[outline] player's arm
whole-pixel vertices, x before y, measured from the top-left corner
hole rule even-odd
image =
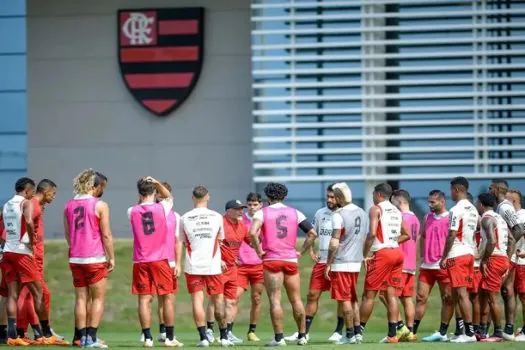
[[[420,226],[419,245],[420,257],[423,258],[425,242],[426,232],[426,224],[427,218],[429,214],[427,213],[424,217],[422,225]]]
[[[398,239],[398,243],[402,243],[410,239],[410,236],[409,231],[406,226],[404,220],[401,225],[401,231],[400,235]]]
[[[70,246],[70,236],[69,225],[66,210],[64,210],[63,220],[64,232],[64,236],[67,242],[69,248]]]
[[[26,223],[26,231],[28,235],[29,239],[29,242],[31,246],[33,245],[35,230],[33,218],[33,206],[31,201],[29,200],[25,200],[22,205],[22,214]]]
[[[105,252],[109,261],[109,265],[108,270],[111,271],[115,268],[115,260],[113,243],[113,239],[110,227],[110,219],[109,206],[104,201],[99,201],[96,207],[97,213],[100,220],[100,228]]]
[[[484,217],[481,222],[481,227],[484,232],[486,232],[486,243],[484,249],[480,254],[482,262],[486,263],[493,252],[496,246],[495,233],[495,223],[493,219],[488,217]]]
[[[380,208],[376,206],[372,206],[369,213],[370,229],[370,231],[365,242],[363,250],[363,256],[365,259],[367,258],[369,253],[377,234],[377,229],[380,217]]]
[[[460,218],[457,212],[450,210],[449,229],[449,233],[447,236],[443,252],[441,264],[441,268],[445,267],[446,260],[451,250],[458,232],[459,228]]]
[[[506,252],[509,259],[511,258],[514,253],[516,245],[516,240],[515,240],[513,235],[511,234],[508,235],[507,248],[507,252]]]
[[[3,210],[0,210],[0,231],[2,234],[2,236],[0,238],[0,249],[4,249],[3,248],[5,244],[5,241],[3,237],[4,237],[4,230],[5,230],[3,218]]]
[[[332,217],[332,236],[329,243],[328,251],[327,266],[332,264],[335,258],[338,249],[340,244],[340,240],[343,224],[343,220],[340,214],[334,213]]]
[[[301,251],[301,255],[304,255],[304,253],[312,249],[316,239],[317,235],[317,233],[310,222],[306,219],[299,224],[299,227],[306,235]]]
[[[262,220],[254,216],[251,227],[250,228],[249,234],[250,244],[252,247],[256,252],[259,257],[261,257],[265,254],[261,247],[258,236],[258,233],[262,226]]]
[[[503,217],[511,231],[513,237],[516,242],[522,237],[525,232],[525,223],[520,223],[517,215],[514,209],[509,205],[504,205],[501,215]]]
[[[157,191],[159,194],[163,199],[171,200],[174,198],[173,197],[170,191],[164,186],[163,186],[161,182],[150,176],[149,176],[145,179],[154,183],[156,186]]]

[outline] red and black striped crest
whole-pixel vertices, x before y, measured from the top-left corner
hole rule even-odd
[[[197,83],[201,70],[203,58],[204,8],[138,9],[118,10],[118,55],[121,73],[128,89],[138,102],[149,111],[159,116],[166,116],[180,106],[190,94]]]

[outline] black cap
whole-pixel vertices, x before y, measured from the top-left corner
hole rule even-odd
[[[227,202],[225,206],[225,210],[232,209],[237,209],[246,208],[247,206],[240,201],[238,200],[231,200]]]

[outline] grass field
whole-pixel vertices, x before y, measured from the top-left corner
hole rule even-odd
[[[136,308],[137,300],[130,292],[132,265],[131,261],[132,245],[131,240],[119,240],[115,242],[116,256],[116,269],[110,276],[105,315],[99,331],[99,336],[106,341],[110,347],[122,347],[131,348],[142,346],[139,342],[140,330]],[[68,264],[66,243],[62,241],[51,241],[46,244],[46,279],[52,294],[52,313],[51,318],[54,329],[71,341],[74,324],[73,315],[74,294]],[[454,348],[460,345],[448,344],[403,343],[396,345],[378,345],[377,342],[386,335],[386,312],[384,307],[378,302],[366,330],[365,343],[359,346],[366,349],[372,349],[378,346],[390,346],[414,349],[436,349],[440,347]],[[180,290],[176,302],[176,318],[175,331],[178,338],[188,347],[192,347],[197,343],[198,337],[192,318],[190,298],[183,277],[179,281]],[[335,348],[325,340],[332,334],[336,320],[336,305],[330,300],[327,292],[321,298],[319,310],[311,329],[311,340],[309,347]],[[435,330],[439,325],[440,297],[436,286],[428,306],[427,314],[420,326],[419,335],[424,336]],[[267,299],[263,297],[262,314],[257,326],[257,333],[262,342],[235,347],[248,349],[263,345],[273,337]],[[249,294],[245,293],[241,301],[239,314],[233,332],[240,337],[245,337],[249,319]],[[486,349],[525,349],[520,343],[476,344],[462,345],[461,349],[472,349],[480,347]],[[309,257],[303,257],[301,263],[302,294],[306,296],[312,263]],[[289,305],[284,301],[285,315],[289,315],[286,320],[285,335],[289,335],[296,330]],[[153,335],[156,340],[158,325],[155,315],[155,322],[152,327]],[[362,277],[360,281],[359,294],[362,290]],[[450,331],[455,327],[452,324]]]

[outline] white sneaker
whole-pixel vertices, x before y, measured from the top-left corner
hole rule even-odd
[[[523,333],[521,333],[515,336],[514,341],[519,342],[525,342],[525,334]]]
[[[306,345],[308,343],[308,339],[307,341],[306,337],[304,337],[302,338],[297,340],[297,345],[301,345],[299,346]]]
[[[234,344],[242,344],[243,342],[243,340],[237,337],[230,331],[229,331],[227,335],[228,336],[228,340]]]
[[[159,333],[158,338],[157,338],[159,342],[165,342],[167,338],[166,336],[166,332],[162,332],[164,333]]]
[[[515,335],[513,334],[508,334],[504,332],[502,332],[503,338],[507,341],[515,341]]]
[[[275,339],[272,339],[272,340],[264,346],[268,347],[272,347],[285,346],[287,345],[285,339],[281,339],[278,343]]]
[[[206,336],[209,343],[208,345],[211,344],[213,344],[215,340],[214,337],[214,333],[212,329],[207,329],[206,332]]]
[[[299,336],[298,332],[296,332],[291,335],[292,336],[284,337],[285,342],[286,341],[297,341],[298,339],[298,334]]]
[[[328,339],[328,341],[334,342],[338,342],[343,338],[342,334],[340,334],[336,332],[334,332]]]
[[[465,334],[459,336],[455,339],[449,341],[452,343],[466,343],[477,342],[477,340],[475,336],[468,336]]]
[[[220,341],[221,347],[231,347],[235,345],[234,343],[227,339],[221,339]]]
[[[361,334],[356,334],[355,336],[356,340],[356,344],[361,344],[363,340],[363,335]]]
[[[199,347],[209,347],[210,345],[209,341],[207,340],[202,340],[198,342],[196,346]]]
[[[174,339],[173,340],[165,339],[164,343],[166,347],[183,347],[184,345],[184,344],[180,342],[174,337]]]
[[[144,347],[151,348],[154,346],[153,340],[151,339],[146,339],[144,343]]]

